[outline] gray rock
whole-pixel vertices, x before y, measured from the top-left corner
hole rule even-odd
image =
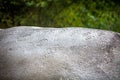
[[[12,28],[0,30],[0,80],[120,80],[120,33],[116,33],[111,31],[107,31],[94,29],[80,28],[43,28],[31,27],[33,28],[25,27],[15,27],[13,28]]]

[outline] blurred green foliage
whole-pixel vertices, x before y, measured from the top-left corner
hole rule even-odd
[[[7,28],[15,26],[19,26],[23,25],[29,26],[33,26],[52,27],[82,27],[93,28],[109,30],[120,32],[120,9],[119,0],[117,3],[116,0],[0,0],[0,28]]]

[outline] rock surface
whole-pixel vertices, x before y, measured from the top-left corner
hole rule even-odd
[[[110,31],[99,30],[95,29],[79,28],[37,28],[19,27],[16,27],[12,28],[0,30],[0,80],[120,80],[120,34]]]

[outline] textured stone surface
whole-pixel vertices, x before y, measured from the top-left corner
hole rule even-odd
[[[120,80],[120,34],[118,33],[107,31],[93,29],[75,28],[37,28],[31,27],[33,28],[23,27],[14,27],[16,28],[11,28],[4,30],[0,30],[0,80]]]

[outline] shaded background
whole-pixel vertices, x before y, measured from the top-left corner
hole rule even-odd
[[[16,26],[31,26],[50,27],[83,27],[100,29],[116,31],[116,32],[120,32],[120,1],[114,0],[0,0],[0,28],[8,28]]]

